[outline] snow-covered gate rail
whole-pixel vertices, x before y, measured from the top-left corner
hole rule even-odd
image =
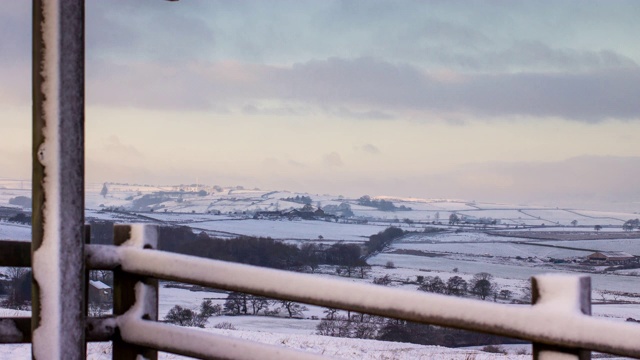
[[[113,341],[113,359],[157,358],[157,350],[210,359],[313,359],[321,356],[226,337],[157,322],[157,279],[166,279],[384,316],[524,339],[534,342],[534,359],[564,358],[588,359],[591,350],[640,358],[640,326],[590,317],[590,287],[588,277],[541,276],[532,279],[534,306],[512,306],[387,288],[180,255],[155,250],[155,228],[150,226],[116,226],[113,246],[85,245],[88,232],[83,224],[84,150],[84,0],[34,0],[33,4],[33,238],[30,245],[11,242],[0,242],[0,266],[32,266],[34,271],[32,318],[0,318],[0,343],[32,342],[33,357],[37,359],[80,359],[86,356],[86,341]],[[86,269],[110,269],[114,271],[114,317],[89,319],[86,314]]]
[[[501,304],[351,282],[342,280],[181,255],[155,250],[157,229],[151,225],[116,225],[114,245],[86,245],[84,257],[87,269],[114,270],[114,317],[87,319],[86,336],[88,341],[113,341],[113,359],[157,358],[157,350],[209,359],[314,359],[320,356],[268,345],[264,345],[157,322],[157,279],[165,279],[280,299],[286,299],[312,304],[431,324],[518,338],[534,342],[534,359],[552,359],[559,355],[563,358],[587,359],[591,350],[640,358],[640,325],[590,317],[590,286],[588,277],[557,275],[538,276],[532,279],[534,304],[530,306]],[[26,319],[4,319],[0,324],[0,342],[28,342],[30,338]],[[7,257],[0,256],[0,265],[28,266],[28,260],[7,261]]]

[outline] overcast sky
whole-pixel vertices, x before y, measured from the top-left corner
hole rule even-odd
[[[89,182],[117,181],[160,184],[201,183],[360,196],[365,194],[475,200],[640,211],[640,25],[640,2],[636,1],[232,1],[88,0],[86,11],[86,88],[87,178]],[[0,7],[0,177],[30,178],[30,73],[31,1],[1,1]]]

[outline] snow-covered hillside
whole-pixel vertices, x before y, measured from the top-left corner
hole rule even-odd
[[[640,231],[622,231],[622,223],[640,216],[634,213],[619,213],[501,204],[477,203],[460,200],[375,197],[370,199],[391,202],[397,210],[387,211],[363,205],[359,199],[327,195],[204,186],[164,186],[113,184],[87,185],[85,218],[89,221],[107,220],[119,223],[153,223],[161,225],[186,226],[196,233],[204,232],[214,237],[234,238],[240,235],[268,237],[295,244],[313,242],[331,245],[340,242],[364,244],[373,235],[393,225],[410,232],[365,260],[372,266],[363,277],[348,280],[368,283],[386,276],[391,280],[389,286],[418,291],[421,279],[438,276],[444,281],[456,275],[468,283],[476,273],[487,272],[492,274],[496,292],[505,291],[506,297],[494,299],[504,303],[529,301],[527,291],[529,278],[538,273],[559,272],[590,275],[593,282],[593,315],[623,321],[628,318],[640,319],[640,269],[618,269],[605,272],[606,266],[595,266],[581,263],[593,251],[621,251],[640,256]],[[212,327],[218,322],[230,322],[238,329],[224,334],[274,344],[280,344],[350,359],[497,359],[518,357],[424,346],[363,340],[331,338],[313,335],[325,309],[309,306],[302,319],[261,316],[220,316],[211,319],[206,331],[224,332]],[[29,206],[17,205],[16,198],[32,196],[28,182],[16,180],[0,182],[0,240],[31,240],[30,225],[8,220],[14,214],[30,212]],[[160,318],[164,317],[175,304],[195,310],[204,299],[213,299],[214,303],[223,305],[228,294],[160,287]],[[0,346],[0,359],[29,358],[29,347],[24,345]],[[108,344],[91,344],[91,359],[106,359],[110,350]],[[344,276],[338,267],[320,266],[318,276]],[[303,210],[304,205],[316,215],[308,218],[295,212]],[[450,226],[449,217],[454,214],[462,220]],[[6,309],[0,316],[20,315]],[[353,213],[348,217],[340,212],[347,208]],[[602,232],[594,230],[595,225],[603,226]],[[168,359],[174,355],[162,355]]]

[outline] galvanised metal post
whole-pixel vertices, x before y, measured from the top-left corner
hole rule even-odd
[[[32,322],[33,338],[32,355],[34,359],[82,359],[86,356],[84,304],[84,203],[84,0],[33,0],[32,94],[33,100],[33,191],[32,264],[34,274],[32,300]]]
[[[550,305],[556,308],[567,312],[578,311],[585,315],[591,315],[591,279],[587,276],[577,276],[540,275],[532,277],[532,303],[535,307],[543,303],[545,307]],[[532,342],[533,360],[557,360],[564,359],[587,360],[591,359],[591,351],[583,349],[571,348],[545,344],[537,342]],[[564,293],[570,293],[569,297]]]
[[[149,306],[146,320],[153,321],[158,321],[158,279],[127,273],[119,267],[114,269],[113,288],[113,315],[122,316],[128,311],[139,301]],[[114,225],[114,245],[121,246],[129,246],[141,249],[157,249],[157,228],[153,225]],[[112,360],[135,360],[141,358],[152,360],[157,360],[158,356],[157,350],[127,343],[122,338],[118,329],[112,343]],[[148,299],[137,299],[135,287],[139,282],[154,289],[153,294],[154,298]]]

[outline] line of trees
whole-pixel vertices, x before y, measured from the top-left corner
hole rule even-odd
[[[384,211],[408,211],[412,210],[411,208],[406,206],[402,205],[398,207],[394,205],[391,201],[389,201],[382,199],[371,199],[371,196],[365,195],[358,199],[357,204],[363,206],[373,207],[379,210]]]
[[[322,319],[316,328],[316,334],[327,336],[367,339],[375,339],[384,341],[405,342],[426,345],[436,345],[452,347],[475,346],[490,344],[515,343],[524,343],[523,341],[491,335],[430,325],[421,324],[402,320],[390,319],[372,315],[355,313],[350,316],[339,315],[336,311],[325,311],[326,317]]]
[[[22,196],[17,196],[9,199],[9,204],[19,206],[25,208],[31,208],[32,206],[32,200],[30,197]]]
[[[232,239],[222,239],[211,237],[204,232],[196,234],[188,226],[160,226],[159,231],[158,248],[161,250],[213,259],[301,272],[315,272],[320,265],[334,265],[339,266],[340,272],[347,276],[363,276],[369,267],[366,262],[364,255],[370,253],[367,249],[375,244],[382,243],[386,244],[404,233],[400,228],[391,228],[372,236],[364,249],[362,245],[338,242],[330,246],[313,242],[306,242],[299,246],[268,238],[243,236]],[[93,221],[91,225],[91,243],[100,244],[111,244],[113,240],[113,223],[108,221]]]
[[[488,297],[493,296],[495,301],[499,296],[506,300],[511,295],[509,290],[499,290],[497,285],[493,280],[493,276],[485,272],[481,272],[474,275],[472,279],[468,282],[459,276],[455,275],[449,278],[446,282],[438,276],[430,276],[423,278],[419,278],[420,285],[418,290],[434,293],[457,296],[463,296],[467,294],[471,294],[477,296],[484,301]]]
[[[312,199],[308,196],[304,196],[296,195],[295,197],[291,197],[283,198],[280,200],[291,202],[308,205],[311,205],[312,203]]]
[[[211,299],[205,299],[201,304],[198,311],[176,305],[168,312],[164,319],[165,322],[175,324],[181,326],[197,327],[204,328],[208,320],[212,316],[222,314],[222,307],[218,304],[213,305]]]
[[[257,315],[276,316],[281,313],[285,313],[290,318],[299,318],[303,317],[303,312],[309,309],[302,304],[288,300],[274,300],[259,296],[236,292],[231,292],[228,296],[224,304],[224,313],[228,315]]]
[[[290,318],[303,318],[304,312],[309,309],[302,304],[287,300],[276,300],[254,295],[237,292],[230,292],[223,305],[217,304],[213,304],[211,299],[203,300],[199,309],[192,309],[176,305],[170,309],[164,319],[165,322],[183,326],[204,328],[209,319],[213,316],[227,315],[234,316],[252,315],[275,316],[283,314]]]
[[[30,225],[32,220],[31,219],[31,215],[32,214],[28,213],[19,212],[11,216],[6,217],[5,219],[9,222]]]
[[[404,235],[405,233],[403,230],[397,227],[390,227],[376,234],[370,236],[368,241],[365,244],[367,255],[382,251],[385,247],[389,245],[396,239]]]

